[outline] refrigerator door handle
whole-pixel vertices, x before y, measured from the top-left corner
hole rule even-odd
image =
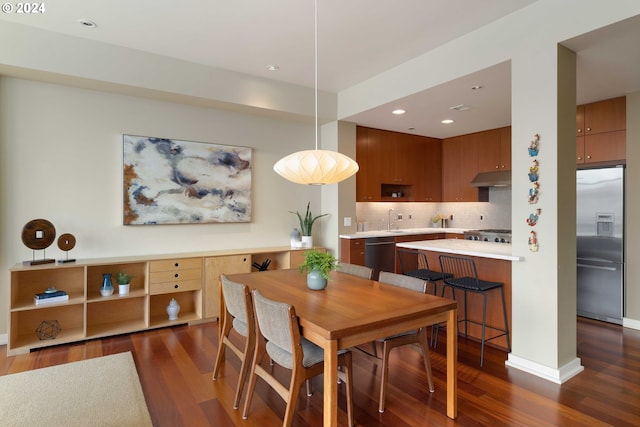
[[[577,267],[580,267],[594,269],[611,271],[615,271],[618,270],[614,267],[597,266],[593,265],[581,264],[577,264]]]

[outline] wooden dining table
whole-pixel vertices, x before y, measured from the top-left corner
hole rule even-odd
[[[324,349],[324,384],[323,423],[325,427],[337,425],[338,379],[337,351],[370,342],[390,335],[446,321],[447,339],[446,351],[447,367],[447,417],[455,419],[457,415],[457,303],[452,300],[408,290],[335,271],[331,272],[327,287],[320,291],[310,290],[306,283],[306,274],[302,274],[296,269],[288,269],[228,275],[230,280],[246,284],[251,289],[257,289],[267,298],[287,303],[295,307],[303,336]]]

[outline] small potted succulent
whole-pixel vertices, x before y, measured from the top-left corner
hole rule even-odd
[[[129,294],[130,284],[131,279],[133,276],[125,272],[118,272],[117,275],[118,291],[119,295],[125,295]]]
[[[322,251],[313,250],[305,251],[304,263],[299,266],[299,271],[302,273],[307,271],[307,284],[310,289],[315,290],[321,290],[326,287],[330,271],[338,269],[337,261],[331,253]]]

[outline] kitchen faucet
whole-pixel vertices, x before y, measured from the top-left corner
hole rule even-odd
[[[394,213],[394,209],[389,209],[388,214],[387,231],[390,231],[391,229],[392,222],[391,219],[391,215],[393,211]]]

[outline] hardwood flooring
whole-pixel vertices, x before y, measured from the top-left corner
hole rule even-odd
[[[381,414],[377,412],[379,384],[378,366],[358,352],[354,352],[354,412],[357,425],[390,427],[440,426],[640,426],[640,332],[600,322],[578,318],[578,354],[586,370],[561,386],[505,366],[506,353],[490,346],[485,351],[485,367],[479,368],[479,343],[459,339],[458,418],[452,421],[446,417],[444,333],[437,349],[432,351],[432,365],[436,392],[429,394],[420,354],[412,348],[393,350],[385,412]],[[0,375],[8,374],[127,351],[133,354],[154,426],[251,426],[268,427],[281,425],[285,406],[276,393],[259,380],[248,420],[241,419],[241,410],[231,409],[240,363],[232,353],[228,352],[221,379],[211,381],[212,367],[218,343],[216,322],[192,326],[181,326],[48,348],[23,355],[7,357],[6,346],[0,347]],[[303,393],[299,396],[294,427],[322,426],[322,381],[319,376],[313,381],[314,395],[310,398]],[[346,421],[344,393],[340,387],[339,421]]]

